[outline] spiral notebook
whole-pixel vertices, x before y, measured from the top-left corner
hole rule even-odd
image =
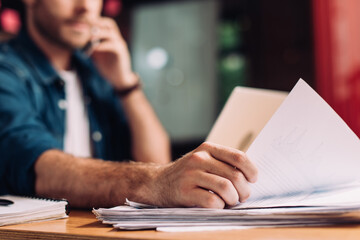
[[[24,197],[9,195],[0,196],[0,202],[3,204],[0,204],[0,226],[33,222],[41,221],[58,219],[67,217],[67,211],[66,211],[68,203],[66,200],[62,200],[44,199],[36,198]]]

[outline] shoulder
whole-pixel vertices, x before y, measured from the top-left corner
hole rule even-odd
[[[0,74],[3,75],[7,75],[22,79],[25,77],[26,73],[25,71],[26,67],[23,59],[19,50],[17,50],[15,45],[12,40],[7,42],[4,42],[0,43]]]

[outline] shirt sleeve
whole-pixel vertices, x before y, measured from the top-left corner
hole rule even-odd
[[[56,140],[46,128],[35,110],[31,93],[25,80],[15,74],[17,72],[8,67],[0,66],[0,194],[4,194],[8,193],[12,194],[33,195],[35,191],[34,185],[35,181],[34,163],[43,152],[50,149],[61,148]]]

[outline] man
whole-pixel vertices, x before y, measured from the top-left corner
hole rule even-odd
[[[113,206],[122,204],[125,198],[135,201],[162,206],[191,206],[219,208],[246,200],[250,194],[248,182],[256,182],[257,170],[244,153],[227,147],[206,143],[174,162],[170,163],[169,140],[141,90],[138,78],[132,71],[127,47],[114,21],[100,16],[103,0],[23,0],[26,10],[26,29],[16,39],[1,45],[0,64],[0,194],[35,194],[39,196],[68,199],[72,206],[83,207]],[[90,42],[96,43],[86,52],[91,54],[91,59],[81,50]],[[131,158],[136,162],[103,161],[99,159],[114,160],[125,160]]]

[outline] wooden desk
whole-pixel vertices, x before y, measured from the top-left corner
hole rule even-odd
[[[167,233],[152,231],[119,231],[115,230],[110,226],[104,225],[96,220],[95,216],[89,211],[72,211],[69,218],[65,219],[35,223],[0,227],[0,239],[85,239],[173,239],[177,240],[184,239],[241,239],[251,240],[290,239],[337,239],[345,240],[356,239],[360,239],[360,225],[354,226],[321,227],[305,228],[269,228],[223,231],[196,232],[190,233]]]

